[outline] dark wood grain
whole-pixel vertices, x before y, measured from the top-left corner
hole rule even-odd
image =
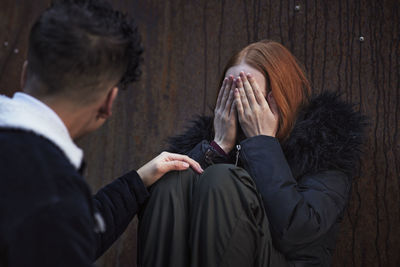
[[[186,121],[196,114],[210,114],[218,89],[218,81],[225,63],[233,53],[251,42],[266,38],[281,42],[290,49],[304,66],[316,92],[324,90],[334,90],[342,92],[344,100],[355,103],[355,108],[370,116],[370,126],[362,164],[354,180],[351,198],[341,230],[334,258],[334,266],[400,266],[400,145],[399,141],[400,85],[400,9],[396,0],[328,1],[306,0],[293,1],[257,0],[224,0],[216,1],[198,0],[143,0],[139,1],[113,0],[114,5],[134,16],[139,24],[145,48],[145,61],[142,80],[120,94],[112,119],[97,132],[78,141],[85,150],[88,163],[87,179],[94,191],[128,170],[138,167],[162,150],[165,138],[182,130]],[[0,6],[0,92],[10,95],[19,88],[19,73],[25,58],[27,37],[30,26],[37,15],[49,4],[50,0],[30,1],[1,0]],[[98,260],[98,266],[135,266],[136,250],[136,219],[126,232],[106,254]]]

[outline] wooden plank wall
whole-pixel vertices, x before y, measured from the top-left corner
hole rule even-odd
[[[341,91],[345,100],[357,103],[356,108],[371,117],[371,123],[362,166],[355,178],[351,200],[339,237],[334,259],[334,266],[400,266],[400,145],[399,141],[400,65],[400,9],[398,0],[323,1],[301,0],[278,1],[274,0],[216,0],[212,1],[202,0],[113,0],[117,7],[136,17],[142,34],[145,48],[145,59],[144,72],[141,81],[119,95],[113,118],[100,130],[78,142],[85,150],[88,163],[87,180],[95,190],[132,168],[136,168],[162,150],[165,138],[182,130],[186,121],[195,114],[204,113],[210,114],[218,89],[217,82],[224,64],[233,52],[251,42],[266,38],[278,41],[287,46],[304,65],[315,91],[330,90]],[[48,5],[50,0],[31,1],[27,0],[0,0],[0,92],[10,95],[19,88],[19,73],[26,54],[26,41],[30,25],[38,14]],[[123,236],[98,262],[98,266],[135,266],[136,249],[136,220]]]

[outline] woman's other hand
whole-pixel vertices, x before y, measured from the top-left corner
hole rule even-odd
[[[185,170],[191,167],[198,173],[204,172],[199,163],[189,157],[185,155],[175,154],[174,153],[162,152],[161,154],[140,168],[137,172],[141,178],[143,182],[146,187],[150,186],[168,172],[176,170],[180,171]]]
[[[233,104],[234,99],[234,95],[235,83],[232,75],[228,78],[225,78],[218,96],[217,102],[215,110],[214,123],[215,134],[214,141],[228,154],[233,148],[236,142],[237,126],[236,110]]]
[[[271,93],[268,94],[269,104],[266,100],[253,76],[250,74],[245,75],[242,71],[236,81],[235,98],[235,105],[237,109],[239,121],[241,127],[247,138],[259,135],[265,135],[275,137],[278,125],[278,120],[279,120],[277,107]]]

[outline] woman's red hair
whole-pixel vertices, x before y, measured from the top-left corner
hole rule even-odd
[[[225,76],[228,69],[239,64],[244,63],[258,70],[264,75],[266,80],[267,95],[271,90],[279,111],[279,119],[276,137],[281,141],[285,140],[289,136],[297,117],[299,109],[308,103],[311,92],[311,87],[302,69],[299,65],[295,57],[282,45],[276,42],[268,40],[263,40],[249,45],[236,54],[230,59],[225,67],[221,83]]]

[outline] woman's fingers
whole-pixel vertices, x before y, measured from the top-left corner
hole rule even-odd
[[[233,91],[233,94],[236,87],[237,87],[236,82],[234,78],[235,77],[231,75],[230,77],[232,80],[231,79],[232,83],[231,81],[230,91]]]
[[[249,102],[247,98],[246,93],[243,86],[243,83],[240,77],[238,77],[236,82],[240,97],[242,106],[244,111],[252,109],[251,108]]]
[[[255,97],[256,100],[259,105],[261,105],[268,104],[266,100],[259,87],[259,86],[254,77],[252,74],[248,73],[247,76],[249,82],[253,90]]]
[[[229,113],[228,114],[229,117],[230,115],[231,107],[233,106],[234,96],[234,90],[230,89],[229,92],[229,94],[227,102],[225,108],[225,112]]]
[[[241,72],[240,73],[240,77],[243,84],[244,90],[246,94],[248,101],[250,105],[250,107],[252,107],[257,103],[254,94],[254,89],[248,80],[247,77],[243,71]]]
[[[233,82],[233,78],[231,75],[228,79],[226,84],[225,85],[223,96],[222,96],[220,108],[222,109],[226,109],[225,108],[229,94],[230,88]]]
[[[244,114],[244,110],[241,99],[240,93],[238,88],[237,87],[234,91],[235,104],[239,119],[240,121],[243,118]]]
[[[235,89],[232,90],[233,98],[233,102],[230,109],[229,114],[229,116],[236,120],[237,109],[236,106],[235,101],[236,103],[235,96]]]
[[[225,86],[228,80],[229,79],[225,77],[225,79],[224,79],[220,90],[218,96],[216,105],[216,109],[218,109],[220,107],[222,98],[224,92]]]
[[[234,79],[232,75],[230,77],[232,82],[231,83],[229,97],[230,99],[229,99],[227,103],[229,103],[229,105],[227,105],[227,109],[225,109],[229,112],[229,116],[230,116],[232,108],[234,108],[234,102],[233,104],[235,97],[234,99],[234,94],[236,86],[236,82],[235,84]],[[229,102],[229,100],[231,100],[231,102]]]

